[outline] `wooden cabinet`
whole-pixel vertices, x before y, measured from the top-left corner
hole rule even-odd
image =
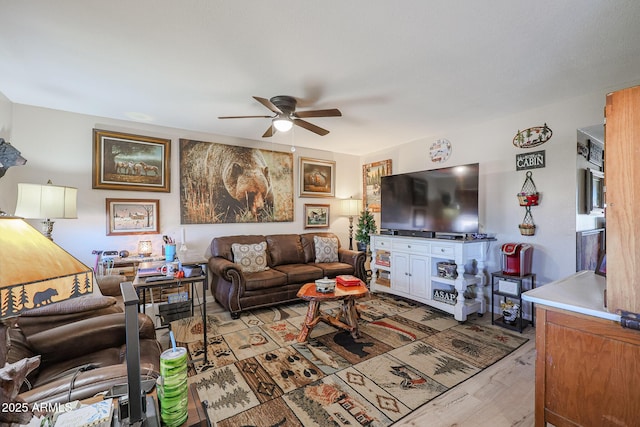
[[[484,313],[486,309],[484,288],[487,282],[484,264],[490,240],[474,240],[454,241],[400,236],[372,235],[371,239],[372,263],[371,261],[372,277],[370,288],[372,292],[386,292],[405,297],[430,305],[452,314],[458,321],[464,321],[470,313]],[[457,267],[457,278],[439,277],[437,266],[441,262],[455,263]],[[450,303],[434,299],[434,291],[457,292],[457,297]],[[475,284],[473,293],[467,288]]]
[[[536,426],[543,427],[550,423],[556,426],[637,426],[640,419],[640,400],[637,393],[638,379],[640,375],[640,332],[621,328],[617,322],[592,316],[536,305],[536,392],[535,415]]]
[[[607,259],[607,306],[609,311],[614,312],[620,309],[636,313],[640,313],[640,229],[640,85],[608,94],[607,94],[605,112],[606,117],[605,134],[605,171],[607,232],[606,237]]]
[[[395,289],[400,292],[422,298],[427,298],[428,294],[429,280],[429,261],[428,257],[420,255],[415,255],[403,252],[394,252],[392,258],[392,263],[393,267],[391,275],[391,280]]]

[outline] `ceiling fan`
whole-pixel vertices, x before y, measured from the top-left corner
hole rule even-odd
[[[277,131],[285,132],[291,129],[294,124],[322,136],[327,135],[329,131],[302,119],[316,117],[337,117],[342,116],[341,112],[337,109],[330,109],[303,111],[296,111],[296,99],[290,96],[280,95],[269,99],[253,96],[253,98],[259,102],[275,114],[268,116],[229,116],[217,117],[221,119],[250,118],[268,118],[272,119],[272,123],[261,137],[271,137]]]

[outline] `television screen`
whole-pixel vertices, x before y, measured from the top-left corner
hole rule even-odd
[[[477,233],[479,225],[478,204],[479,180],[479,163],[466,165],[387,176],[381,177],[381,227],[388,230],[401,231],[424,231],[440,233]]]

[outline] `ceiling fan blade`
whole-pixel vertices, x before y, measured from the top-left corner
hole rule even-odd
[[[301,111],[293,113],[295,117],[305,118],[318,117],[338,117],[342,116],[341,112],[337,109],[326,109],[322,110]]]
[[[272,124],[265,132],[262,136],[264,138],[273,136],[274,132],[274,128]]]
[[[297,119],[293,121],[294,124],[304,128],[319,135],[323,136],[329,133],[329,131],[313,124],[304,120],[298,119]]]
[[[284,114],[283,111],[274,104],[269,100],[261,97],[253,96],[253,98],[259,102],[267,108],[273,112],[277,114]]]
[[[247,118],[273,118],[273,116],[221,116],[217,118],[220,119],[228,119]]]

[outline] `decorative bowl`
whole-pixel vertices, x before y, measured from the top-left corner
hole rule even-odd
[[[334,279],[322,278],[324,279],[319,279],[315,280],[316,287],[316,291],[322,293],[329,293],[334,292],[336,284],[336,282]]]

